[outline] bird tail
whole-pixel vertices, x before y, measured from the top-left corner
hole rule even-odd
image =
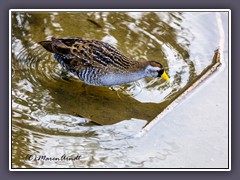
[[[41,41],[37,43],[40,44],[42,46],[48,51],[52,53],[54,53],[54,51],[52,45],[52,41]]]
[[[59,53],[66,54],[70,52],[70,50],[71,46],[68,45],[66,45],[70,43],[70,45],[74,42],[75,39],[58,39],[53,37],[52,36],[51,41],[41,41],[37,44],[40,44],[42,46],[48,51],[52,53]]]

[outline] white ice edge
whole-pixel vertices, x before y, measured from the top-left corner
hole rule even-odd
[[[221,56],[216,58],[220,60],[214,65],[204,74],[200,78],[200,79],[193,83],[193,85],[188,88],[176,99],[169,105],[155,118],[148,124],[139,131],[135,136],[135,138],[139,138],[142,137],[148,132],[157,124],[169,113],[179,104],[185,99],[200,85],[210,79],[209,77],[211,76],[218,71],[219,71],[223,70],[225,66],[222,55],[223,55],[224,47],[224,40],[225,36],[224,35],[224,31],[221,16],[222,15],[218,12],[216,12],[216,17],[217,25],[219,33],[220,38],[219,39],[219,44],[218,55],[220,55]],[[221,65],[221,68],[219,68],[219,65]]]

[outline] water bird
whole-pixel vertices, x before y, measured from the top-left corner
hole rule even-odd
[[[54,58],[64,67],[69,71],[77,76],[82,81],[87,84],[98,86],[106,86],[119,85],[128,83],[133,82],[146,77],[151,77],[155,78],[160,77],[169,82],[169,78],[165,71],[163,67],[159,62],[151,60],[142,60],[140,61],[134,60],[126,56],[114,47],[105,42],[97,40],[89,40],[81,38],[56,38],[52,37],[50,41],[41,41],[38,43],[42,46],[48,51],[54,54]]]

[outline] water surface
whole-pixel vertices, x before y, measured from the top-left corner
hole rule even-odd
[[[214,52],[218,47],[219,39],[219,33],[216,22],[216,13],[212,12],[12,12],[12,19],[12,106],[12,167],[17,168],[33,168],[38,167],[55,168],[71,168],[75,167],[86,168],[96,168],[101,167],[114,168],[137,167],[162,167],[157,163],[166,159],[161,153],[162,149],[153,153],[149,152],[140,158],[139,151],[146,151],[140,142],[132,137],[145,125],[152,120],[170,103],[197,79],[212,63]],[[77,78],[71,74],[65,72],[52,55],[39,46],[37,42],[50,39],[52,37],[80,37],[101,40],[115,46],[127,56],[137,60],[155,60],[162,63],[171,79],[170,83],[165,82],[161,79],[146,78],[126,85],[107,87],[98,87],[85,85]],[[79,161],[69,161],[31,160],[26,157],[30,155],[52,157],[60,157],[64,154],[69,157],[82,156]],[[178,144],[165,141],[163,147],[172,153],[179,151]],[[153,148],[151,144],[144,144],[149,149]],[[129,152],[134,155],[133,157],[129,156]]]

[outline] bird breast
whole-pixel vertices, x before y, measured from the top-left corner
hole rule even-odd
[[[108,73],[99,77],[100,82],[102,86],[108,86],[122,84],[130,83],[131,82],[136,81],[145,77],[145,71],[137,71],[139,72],[123,73],[118,73],[120,74],[112,73]]]

